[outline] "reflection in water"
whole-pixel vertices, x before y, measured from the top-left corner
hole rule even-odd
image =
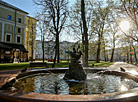
[[[87,76],[87,80],[84,82],[69,82],[62,79],[64,76],[63,72],[58,74],[41,74],[33,76],[26,78],[20,79],[16,84],[15,82],[14,87],[18,88],[20,90],[28,91],[33,92],[49,94],[70,95],[84,95],[99,94],[110,93],[115,92],[126,91],[130,89],[134,88],[138,86],[138,83],[137,83],[130,79],[127,79],[121,80],[121,77],[112,75],[99,74],[95,73],[88,73]]]
[[[127,93],[129,94],[124,94],[120,96],[122,97],[127,97],[134,96],[134,94],[132,93]]]
[[[127,87],[126,88],[123,84],[120,89],[122,90],[120,91],[127,91],[128,90]]]
[[[134,70],[128,70],[126,71],[132,74],[137,75],[138,75],[138,72]]]

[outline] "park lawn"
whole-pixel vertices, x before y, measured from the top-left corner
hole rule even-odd
[[[30,62],[23,62],[21,63],[6,63],[0,64],[0,70],[7,70],[20,69],[29,68],[30,66]],[[89,62],[89,67],[92,67],[92,64],[94,64],[94,67],[110,66],[111,65],[116,62],[108,62],[100,61],[100,63],[96,63],[95,61],[89,61],[88,64]],[[69,67],[69,62],[67,61],[61,61],[63,62],[57,63],[56,62],[55,67]],[[48,63],[47,61],[47,65],[50,67],[48,68],[51,68],[53,63]],[[41,68],[46,68],[44,67],[38,67]],[[36,68],[38,68],[37,66]]]
[[[0,70],[7,70],[16,69],[20,69],[29,68],[30,67],[30,63],[28,62],[24,62],[22,63],[4,63],[0,64]]]
[[[8,70],[19,69],[30,68],[30,62],[24,62],[20,63],[4,63],[0,64],[0,70]],[[66,61],[62,61],[61,63],[55,64],[55,67],[68,67],[69,65],[70,64]],[[47,65],[51,68],[53,63],[47,63]],[[44,67],[34,67],[37,68],[46,68]]]
[[[56,67],[63,67],[61,68],[65,67],[69,67],[70,60],[69,62],[67,61],[60,61],[60,63],[56,63],[55,66]],[[47,65],[51,68],[53,63],[51,63],[47,62]]]
[[[102,61],[99,62],[101,63],[96,63],[96,61],[88,61],[89,67],[92,67],[92,64],[94,64],[94,67],[100,67],[105,66],[109,66],[115,63],[116,62],[112,62],[106,61],[108,62]]]

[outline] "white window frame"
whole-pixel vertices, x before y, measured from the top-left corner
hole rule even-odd
[[[12,42],[12,34],[8,33],[6,33],[5,36],[5,42]],[[10,41],[7,41],[7,35],[10,35]]]
[[[22,36],[20,35],[16,35],[16,43],[19,43],[17,41],[17,37],[20,37],[20,43],[18,44],[21,44],[22,40]]]

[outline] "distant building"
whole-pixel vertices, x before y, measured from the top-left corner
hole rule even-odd
[[[55,42],[53,41],[44,41],[44,49],[45,53],[44,51],[45,55],[44,53],[44,59],[53,59],[54,57],[55,52],[54,45],[55,47]],[[43,59],[43,53],[42,46],[42,42],[40,40],[36,40],[36,42],[35,49],[36,47],[35,52],[35,59]]]
[[[65,52],[67,51],[72,51],[73,50],[73,46],[76,45],[75,47],[77,51],[78,44],[77,46],[76,43],[72,42],[64,41],[62,42],[60,42],[60,51],[59,49],[60,55],[60,59],[63,60],[61,59],[66,60],[70,59],[70,55]],[[80,49],[79,48],[79,50],[80,50]]]
[[[26,17],[28,13],[24,11],[19,8],[16,7],[1,0],[0,1],[0,62],[13,62],[17,60],[18,59],[20,59],[20,61],[27,61],[27,55],[28,51],[26,50],[24,46],[25,41],[25,37],[26,21]]]
[[[53,41],[45,41],[44,44],[44,50],[45,48],[44,52],[45,50],[44,54],[45,52],[44,59],[54,59],[55,55],[55,48],[54,50],[55,46],[55,42]],[[60,42],[60,51],[59,49],[60,55],[60,59],[66,59],[66,61],[69,57],[69,54],[66,53],[66,51],[72,51],[73,45],[76,43],[64,41],[62,42]],[[35,59],[43,59],[42,43],[40,40],[36,40],[36,43],[35,48],[36,46],[35,53]]]

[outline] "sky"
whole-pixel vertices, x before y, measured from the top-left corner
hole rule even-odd
[[[28,15],[34,17],[36,10],[37,12],[37,7],[34,3],[33,0],[1,0],[4,1],[8,3],[21,9],[24,11],[28,12],[30,14]],[[70,3],[72,3],[76,0],[69,0]]]
[[[32,0],[2,0],[10,4],[23,10],[24,11],[28,12],[30,17],[31,15],[33,17],[35,14],[36,9],[36,5],[34,4]]]

